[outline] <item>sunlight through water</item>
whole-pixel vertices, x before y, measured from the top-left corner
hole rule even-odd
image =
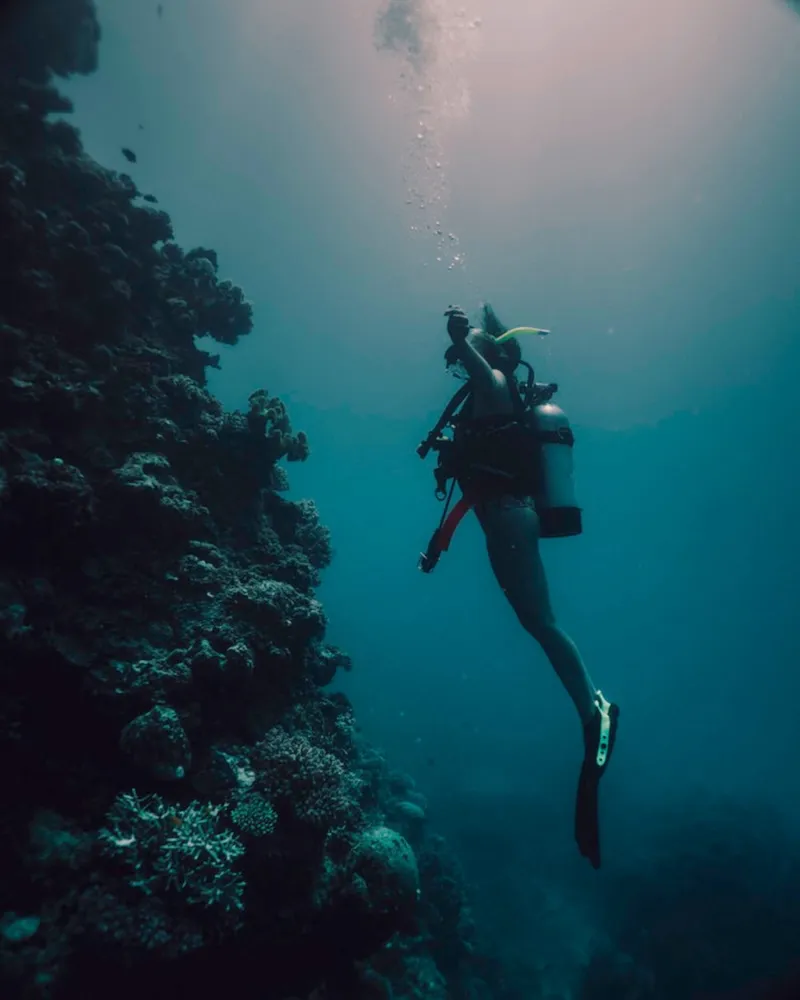
[[[387,0],[376,19],[376,46],[397,60],[397,79],[389,99],[408,136],[403,166],[403,175],[406,188],[405,202],[410,212],[409,230],[422,239],[433,242],[435,263],[451,270],[466,268],[465,251],[458,236],[447,224],[448,203],[447,134],[453,124],[466,119],[470,111],[470,96],[466,73],[467,63],[476,54],[480,41],[481,19],[473,5],[456,0]]]

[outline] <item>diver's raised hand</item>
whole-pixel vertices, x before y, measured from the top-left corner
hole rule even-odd
[[[447,331],[453,343],[459,343],[464,341],[469,331],[470,327],[469,319],[465,313],[460,307],[450,305],[443,315],[448,316]]]

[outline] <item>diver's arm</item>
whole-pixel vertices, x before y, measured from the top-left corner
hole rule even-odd
[[[477,390],[487,394],[495,390],[498,386],[498,379],[499,373],[495,372],[483,357],[469,341],[468,335],[470,330],[469,320],[463,310],[456,306],[450,306],[444,314],[448,317],[447,330],[454,346],[457,358],[463,365],[468,376]]]
[[[459,342],[454,340],[457,355],[464,367],[469,377],[479,391],[489,392],[499,387],[498,373],[494,371],[478,351],[469,343],[468,339],[464,339]]]

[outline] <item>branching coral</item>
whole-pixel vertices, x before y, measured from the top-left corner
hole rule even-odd
[[[252,792],[243,796],[231,813],[232,822],[245,834],[254,837],[266,837],[274,831],[277,821],[277,815],[269,800],[257,792]]]
[[[168,804],[156,794],[141,798],[134,792],[119,795],[108,814],[108,825],[101,830],[99,838],[104,854],[131,873],[130,884],[146,895],[174,892],[187,905],[217,908],[224,912],[242,910],[244,882],[234,863],[245,852],[242,843],[231,830],[222,829],[220,823],[221,807],[194,802],[182,809]]]
[[[295,818],[314,827],[328,830],[359,816],[358,795],[360,784],[357,778],[333,755],[313,745],[301,734],[290,735],[283,728],[275,727],[254,748],[253,758],[258,784],[274,801],[290,811]]]

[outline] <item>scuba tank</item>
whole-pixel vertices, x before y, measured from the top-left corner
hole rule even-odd
[[[566,414],[550,400],[559,388],[555,383],[536,383],[533,367],[521,358],[516,363],[527,369],[527,379],[521,381],[512,376],[509,380],[515,415],[507,422],[510,434],[528,427],[527,442],[524,433],[515,445],[507,441],[495,454],[485,433],[479,438],[479,453],[472,465],[472,471],[484,472],[497,477],[509,476],[511,491],[522,488],[524,493],[532,498],[539,518],[541,538],[574,536],[582,532],[581,510],[576,503],[573,475],[573,453],[574,437]],[[463,517],[480,499],[480,485],[469,483],[470,459],[459,444],[459,429],[469,426],[467,407],[471,392],[468,381],[453,396],[436,424],[416,450],[423,460],[433,449],[438,458],[435,474],[437,499],[445,503],[440,521],[419,561],[419,568],[427,574],[434,569],[442,553],[448,549],[454,532]],[[547,334],[546,330],[524,326],[494,336],[499,344],[519,333]],[[464,496],[450,509],[456,482],[466,480]],[[516,476],[507,465],[509,453],[522,460],[522,472]],[[502,424],[488,433],[504,433]]]
[[[528,411],[530,420],[536,431],[539,442],[539,490],[534,498],[537,512],[539,516],[541,536],[545,538],[574,536],[582,532],[581,510],[576,503],[573,473],[573,455],[574,437],[567,417],[563,410],[548,399],[533,405]]]

